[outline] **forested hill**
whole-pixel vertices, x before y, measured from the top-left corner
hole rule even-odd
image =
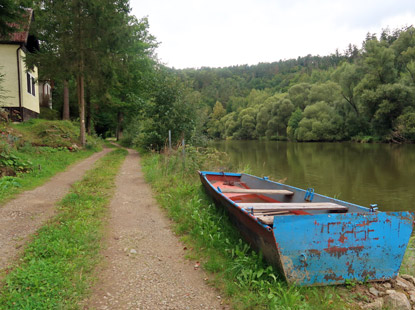
[[[27,68],[38,67],[39,81],[49,81],[53,86],[53,110],[43,107],[40,118],[60,118],[77,121],[80,128],[80,145],[86,145],[86,132],[106,137],[115,135],[127,145],[159,150],[165,146],[170,129],[174,144],[183,139],[192,144],[206,143],[206,137],[220,139],[289,139],[293,141],[339,141],[346,140],[369,141],[415,142],[415,30],[413,26],[393,31],[384,30],[379,36],[368,34],[360,48],[350,45],[345,52],[336,52],[327,56],[309,56],[250,66],[177,70],[165,67],[157,58],[158,41],[150,32],[148,18],[138,19],[132,15],[129,0],[48,1],[44,0],[5,0],[4,10],[0,10],[0,35],[5,36],[17,30],[7,26],[17,25],[28,12],[33,12],[35,19],[30,22],[30,34],[39,39],[39,49],[27,54],[25,58]],[[0,63],[0,105],[8,95]]]
[[[206,132],[211,138],[234,139],[288,139],[302,141],[372,140],[402,142],[415,142],[415,30],[413,26],[394,31],[384,30],[380,36],[368,34],[364,40],[361,49],[350,45],[344,53],[337,52],[328,56],[308,56],[271,63],[262,63],[251,66],[242,66],[177,70],[177,74],[193,89],[193,97],[199,100],[204,112],[204,117],[198,116],[204,123]]]

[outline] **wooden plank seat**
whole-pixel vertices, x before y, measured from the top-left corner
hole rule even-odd
[[[226,187],[228,188],[219,188],[222,193],[237,193],[256,194],[277,194],[288,195],[292,195],[295,193],[294,192],[286,190],[282,190],[264,189],[247,189],[235,187],[236,188],[232,188]]]
[[[317,210],[324,210],[338,212],[348,212],[348,207],[343,206],[333,203],[313,203],[307,202],[305,203],[240,203],[237,205],[249,211],[253,210],[252,211],[254,216],[258,218],[258,220],[267,225],[272,225],[274,220],[274,216],[288,214],[292,211],[296,211],[300,210],[304,211]]]
[[[285,211],[289,211],[302,210],[306,211],[315,210],[340,211],[347,212],[349,207],[342,206],[334,203],[321,203],[323,202],[317,203],[305,202],[303,203],[238,203],[239,206],[247,210],[253,210],[254,213],[260,212]]]

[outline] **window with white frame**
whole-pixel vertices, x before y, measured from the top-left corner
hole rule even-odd
[[[34,96],[36,96],[35,87],[35,79],[28,71],[27,73],[27,92],[33,95]]]

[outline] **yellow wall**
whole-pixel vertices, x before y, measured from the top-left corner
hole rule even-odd
[[[22,106],[30,110],[34,111],[38,113],[40,112],[39,103],[39,89],[37,79],[38,81],[38,71],[36,66],[33,71],[29,71],[36,81],[35,88],[35,96],[27,92],[27,82],[26,73],[27,71],[24,60],[25,54],[22,50],[19,50],[20,56],[20,63],[21,63],[20,67],[21,73],[20,72],[21,82],[22,104]]]
[[[0,106],[7,107],[19,107],[18,83],[17,64],[17,56],[16,52],[19,46],[18,45],[4,44],[0,44],[0,71],[4,75],[3,88],[7,91],[4,95],[8,97],[0,102]],[[35,84],[35,97],[27,91],[26,65],[24,61],[25,53],[21,48],[19,51],[20,71],[20,85],[22,105],[24,107],[35,112],[39,113],[39,92],[38,83]],[[29,71],[36,81],[39,78],[36,66],[33,71]]]
[[[17,60],[16,51],[19,45],[0,44],[0,73],[4,74],[2,86],[6,93],[1,94],[8,97],[4,99],[0,99],[0,106],[7,107],[19,107],[18,84],[17,64]]]

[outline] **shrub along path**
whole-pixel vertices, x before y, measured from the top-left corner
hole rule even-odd
[[[202,271],[195,267],[195,264],[184,259],[184,247],[172,233],[170,229],[170,223],[159,209],[155,200],[152,196],[151,188],[145,182],[141,171],[137,152],[129,150],[129,154],[126,159],[116,180],[116,192],[110,205],[110,215],[106,240],[107,247],[103,252],[105,260],[97,269],[97,284],[93,289],[92,296],[85,302],[84,309],[222,309],[219,299],[215,290],[204,283]]]
[[[81,179],[86,171],[90,169],[97,160],[112,150],[107,148],[102,151],[93,155],[86,159],[72,166],[67,170],[54,176],[51,180],[36,189],[24,192],[15,199],[0,207],[0,278],[2,278],[18,255],[26,242],[37,229],[41,227],[43,223],[55,215],[55,203],[62,199],[65,194],[69,191],[71,184]]]

